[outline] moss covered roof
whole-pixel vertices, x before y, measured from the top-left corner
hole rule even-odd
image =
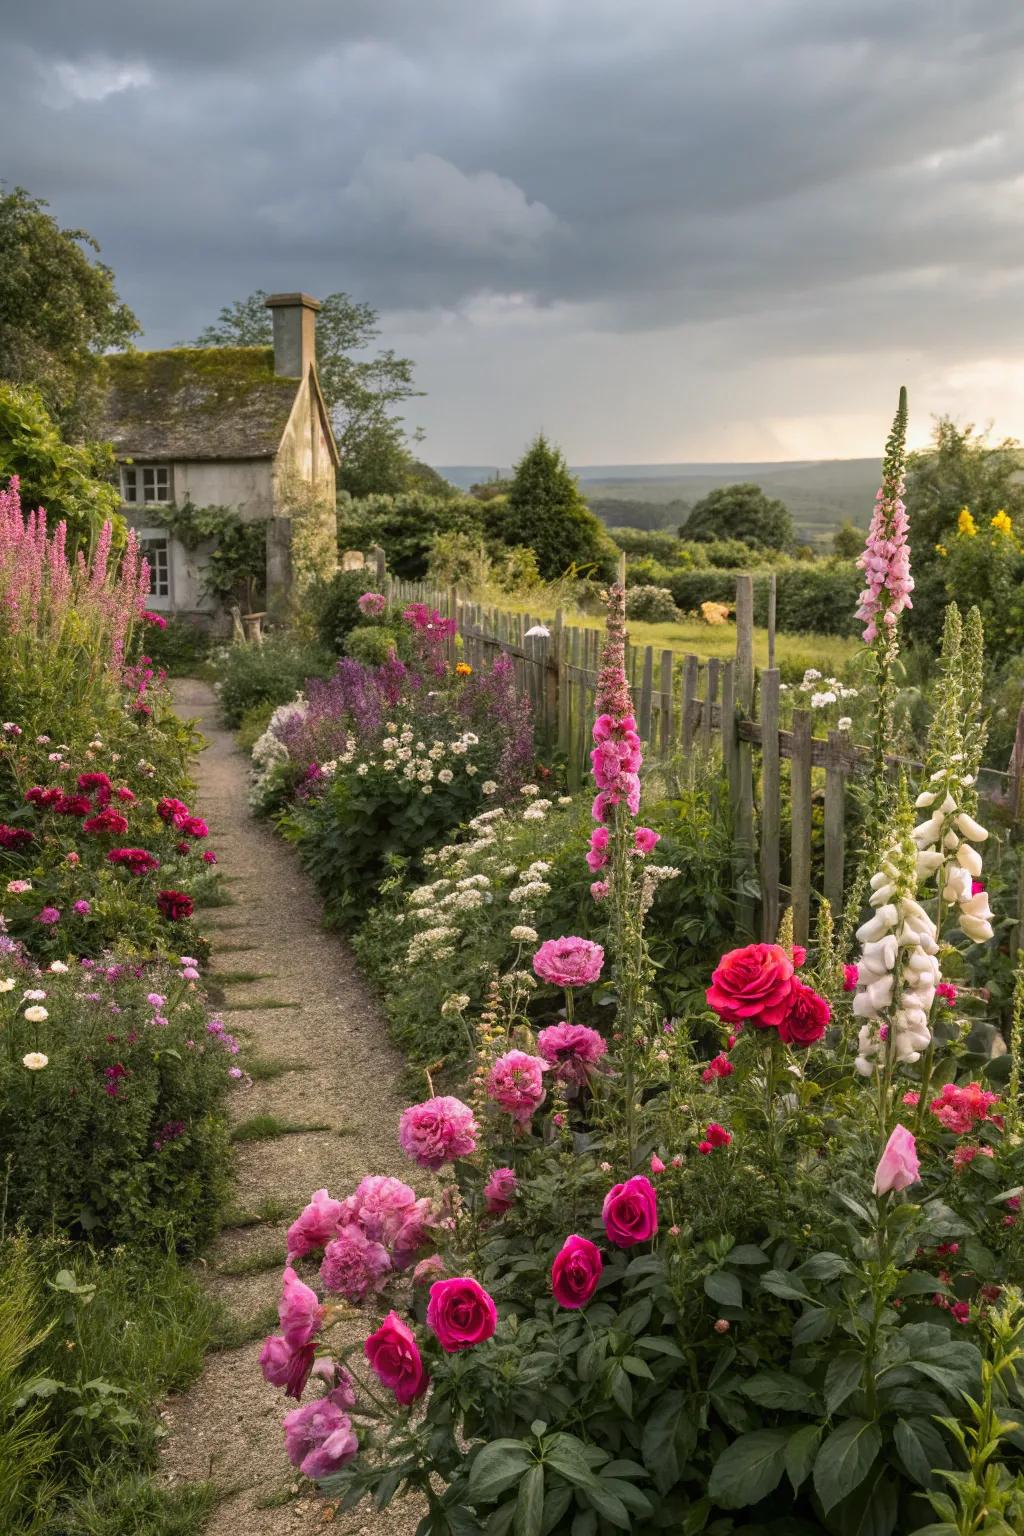
[[[271,347],[182,348],[111,355],[105,361],[107,389],[103,436],[112,442],[119,457],[154,460],[263,458],[276,454],[301,381],[275,376]]]

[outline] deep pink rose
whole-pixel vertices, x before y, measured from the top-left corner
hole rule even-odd
[[[603,1203],[602,1214],[607,1237],[616,1246],[624,1248],[650,1240],[658,1232],[657,1197],[654,1187],[645,1176],[635,1176],[623,1183],[615,1186],[608,1192]]]
[[[354,1458],[358,1450],[358,1441],[348,1416],[329,1394],[290,1412],[283,1420],[286,1448],[289,1459],[304,1475],[314,1480],[329,1477]]]
[[[293,1347],[285,1338],[278,1336],[269,1336],[264,1341],[259,1358],[261,1369],[265,1379],[269,1384],[282,1387],[288,1396],[300,1399],[314,1364],[315,1348],[311,1342]]]
[[[797,1047],[807,1047],[819,1040],[824,1034],[830,1020],[831,1012],[829,1003],[804,982],[794,978],[790,994],[788,1010],[778,1026],[779,1037],[787,1044]]]
[[[596,1291],[603,1268],[603,1261],[599,1248],[590,1240],[574,1234],[567,1238],[552,1266],[552,1289],[555,1300],[561,1306],[568,1309],[579,1309],[586,1305]]]
[[[542,1058],[515,1049],[494,1060],[487,1081],[487,1093],[489,1098],[521,1125],[525,1125],[546,1097],[542,1074],[548,1070],[548,1063]]]
[[[336,1235],[338,1223],[342,1210],[342,1203],[329,1197],[325,1187],[315,1192],[309,1203],[288,1230],[287,1239],[287,1262],[291,1264],[295,1260],[316,1249],[322,1249]]]
[[[726,1022],[750,1021],[757,1028],[778,1027],[788,1010],[794,967],[791,958],[780,945],[759,943],[732,950],[722,957],[712,976],[712,982],[706,993],[708,1005]]]
[[[382,1289],[392,1268],[391,1259],[382,1243],[369,1241],[357,1225],[343,1227],[335,1238],[327,1244],[320,1270],[320,1277],[327,1290],[340,1294],[353,1303],[362,1302],[368,1294]]]
[[[537,1037],[538,1050],[551,1065],[555,1078],[580,1084],[586,1081],[591,1071],[607,1051],[607,1044],[597,1030],[581,1025],[566,1022],[544,1028]]]
[[[318,1331],[323,1315],[323,1310],[315,1292],[300,1279],[290,1265],[284,1269],[281,1295],[278,1311],[282,1333],[289,1344],[297,1346],[309,1343]]]
[[[533,969],[539,978],[561,987],[574,987],[592,984],[599,979],[604,959],[604,950],[600,945],[576,936],[568,936],[550,940],[543,943],[533,957]]]
[[[514,1205],[517,1194],[517,1178],[513,1169],[504,1167],[493,1170],[483,1190],[486,1210],[491,1214],[502,1214]]]
[[[380,1381],[393,1392],[398,1403],[406,1406],[424,1394],[429,1383],[429,1377],[424,1367],[413,1331],[395,1312],[391,1311],[377,1330],[366,1339],[364,1350],[367,1360]]]
[[[456,1097],[439,1096],[407,1108],[402,1114],[399,1127],[399,1143],[404,1153],[420,1165],[436,1171],[445,1163],[475,1152],[479,1127],[470,1108]]]
[[[437,1281],[431,1287],[426,1319],[446,1353],[453,1353],[478,1345],[493,1336],[497,1323],[497,1309],[492,1298],[473,1277],[464,1276]]]

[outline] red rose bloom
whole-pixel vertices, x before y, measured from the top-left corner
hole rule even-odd
[[[54,814],[59,814],[79,817],[87,815],[92,808],[88,797],[82,794],[61,795],[63,796],[53,805]]]
[[[758,943],[730,951],[723,956],[712,976],[712,983],[706,994],[708,1005],[726,1022],[750,1021],[757,1028],[778,1027],[788,1012],[794,972],[793,962],[782,947],[776,944]]]
[[[12,851],[20,850],[30,845],[33,841],[33,834],[28,829],[13,827],[5,823],[0,822],[0,848]]]
[[[206,838],[209,834],[208,825],[201,817],[191,816],[180,822],[181,830],[191,837],[197,839]]]
[[[568,1309],[580,1309],[590,1300],[597,1288],[603,1268],[603,1260],[600,1251],[592,1241],[575,1234],[567,1238],[552,1266],[552,1291],[557,1304]]]
[[[156,903],[159,910],[165,917],[172,921],[178,921],[189,917],[193,914],[194,906],[192,899],[187,893],[173,890],[163,890],[158,893]]]
[[[797,1047],[806,1048],[820,1039],[824,1033],[830,1020],[831,1012],[829,1003],[804,982],[794,979],[789,1002],[789,1010],[778,1026],[780,1038],[787,1044]]]
[[[134,874],[139,875],[156,870],[159,866],[159,858],[145,850],[134,848],[120,848],[109,851],[106,858],[113,864],[126,867]]]
[[[64,797],[64,793],[59,787],[49,787],[35,786],[26,791],[24,798],[27,802],[35,804],[40,809],[50,808],[58,804]]]
[[[102,835],[107,834],[120,835],[128,830],[128,819],[121,813],[112,809],[105,809],[83,822],[83,831],[96,835]]]

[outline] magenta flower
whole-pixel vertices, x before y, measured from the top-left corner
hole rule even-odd
[[[343,1227],[336,1238],[327,1244],[320,1270],[320,1277],[326,1289],[334,1293],[340,1294],[353,1303],[362,1302],[370,1292],[380,1292],[392,1267],[390,1257],[381,1243],[369,1241],[358,1226]]]
[[[473,1347],[493,1336],[497,1323],[497,1310],[493,1299],[473,1277],[463,1276],[435,1282],[431,1287],[426,1317],[428,1326],[433,1330],[445,1352],[452,1353]]]
[[[286,1450],[290,1462],[311,1479],[324,1479],[336,1473],[358,1453],[358,1442],[349,1417],[333,1399],[333,1393],[289,1412],[283,1420]]]
[[[514,1205],[517,1195],[517,1179],[514,1169],[503,1167],[492,1171],[486,1184],[483,1193],[487,1212],[496,1215],[502,1214]]]
[[[576,936],[568,936],[550,940],[543,943],[533,957],[533,968],[538,977],[555,985],[567,988],[592,984],[599,979],[604,959],[604,950],[600,945]]]
[[[342,1202],[337,1222],[338,1228],[357,1227],[372,1242],[382,1244],[387,1250],[395,1268],[401,1270],[407,1268],[427,1241],[435,1222],[434,1209],[429,1199],[417,1197],[414,1190],[397,1178],[382,1176],[368,1176],[362,1180],[355,1192]]]
[[[614,1245],[624,1248],[651,1240],[658,1232],[657,1196],[653,1186],[645,1176],[638,1175],[610,1189],[603,1202],[602,1215],[607,1237]]]
[[[551,1278],[554,1300],[563,1308],[576,1310],[584,1307],[596,1291],[603,1268],[603,1259],[599,1249],[593,1242],[574,1233],[566,1239],[552,1266]]]
[[[383,594],[372,592],[365,592],[357,600],[357,605],[364,616],[376,618],[382,616],[386,610],[387,602],[386,598]]]
[[[860,596],[856,617],[865,623],[863,641],[869,645],[878,637],[880,624],[884,639],[893,640],[900,612],[912,607],[911,596],[915,583],[910,571],[909,523],[903,500],[906,426],[907,420],[906,391],[901,389],[899,407],[886,448],[881,486],[876,495],[875,506],[864,550],[857,562],[865,574],[866,585]]]
[[[59,909],[51,906],[45,906],[37,915],[36,921],[46,926],[50,926],[54,925],[60,921],[61,914]]]
[[[470,1108],[456,1097],[439,1096],[409,1107],[402,1114],[399,1126],[399,1143],[404,1153],[419,1165],[436,1171],[444,1164],[475,1152],[479,1127]]]
[[[299,1278],[292,1266],[286,1266],[283,1276],[281,1296],[278,1311],[280,1325],[285,1339],[292,1345],[304,1345],[310,1343],[319,1329],[323,1316],[323,1310],[314,1291]]]
[[[607,1043],[596,1030],[574,1023],[563,1023],[542,1029],[537,1038],[538,1050],[552,1068],[555,1077],[567,1082],[583,1084],[596,1064],[607,1053]]]
[[[384,1386],[394,1392],[397,1403],[407,1405],[422,1396],[428,1387],[430,1378],[423,1364],[415,1336],[410,1327],[392,1310],[378,1329],[367,1338],[364,1345],[364,1353],[372,1369]]]
[[[86,900],[80,899],[73,902],[73,911],[80,916],[87,916],[91,911],[91,904]]]
[[[289,1227],[287,1235],[287,1261],[290,1265],[295,1260],[316,1249],[323,1249],[336,1234],[342,1209],[342,1203],[329,1197],[328,1192],[326,1188],[316,1191],[296,1221]]]
[[[662,836],[648,827],[636,827],[634,834],[634,846],[637,853],[645,855],[653,851]]]
[[[488,1097],[515,1120],[517,1124],[525,1125],[545,1099],[546,1094],[542,1074],[548,1070],[548,1062],[515,1048],[496,1060],[491,1067],[486,1087]]]

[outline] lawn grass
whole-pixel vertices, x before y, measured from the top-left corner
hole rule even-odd
[[[254,1081],[271,1081],[289,1072],[310,1070],[310,1064],[298,1059],[259,1057],[250,1057],[246,1056],[246,1070]]]
[[[272,1245],[267,1245],[224,1262],[217,1267],[217,1274],[227,1277],[238,1277],[261,1273],[282,1267],[284,1247],[283,1243],[279,1242]]]
[[[271,1301],[249,1316],[240,1318],[226,1307],[222,1307],[210,1340],[209,1348],[212,1353],[237,1349],[277,1331],[279,1322],[277,1305]],[[278,1253],[278,1263],[282,1262]]]
[[[332,1129],[327,1123],[285,1121],[272,1114],[257,1115],[234,1126],[230,1134],[231,1141],[238,1142],[280,1138],[287,1135],[311,1132],[326,1132]]]
[[[283,1200],[268,1196],[254,1211],[230,1210],[226,1213],[222,1222],[222,1230],[234,1228],[246,1228],[264,1224],[271,1224],[279,1222],[288,1214],[289,1208]]]
[[[212,1483],[191,1484],[175,1488],[158,1487],[144,1474],[129,1472],[121,1475],[99,1477],[83,1495],[74,1498],[55,1529],[63,1536],[199,1536],[221,1497]]]

